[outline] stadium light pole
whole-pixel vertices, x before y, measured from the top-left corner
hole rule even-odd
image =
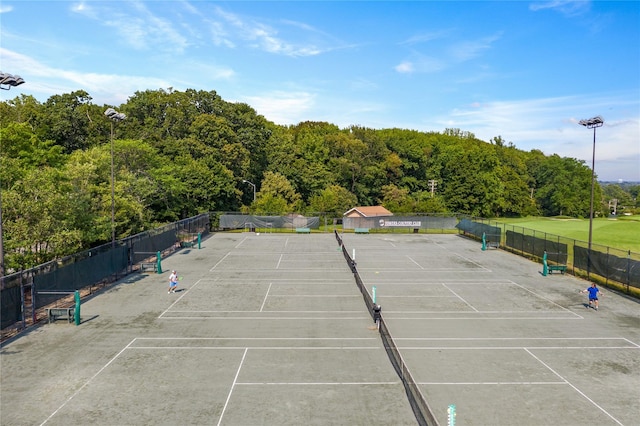
[[[126,115],[118,112],[113,108],[109,108],[103,113],[111,120],[110,139],[111,167],[111,226],[112,248],[115,248],[115,187],[114,164],[114,146],[113,142],[114,138],[114,122],[118,122],[123,121],[126,117]]]
[[[589,236],[588,234],[588,247],[587,278],[589,280],[591,263],[592,241],[592,236],[594,212],[594,198],[595,176],[595,156],[596,134],[596,129],[604,125],[604,120],[600,115],[592,118],[580,120],[579,124],[589,129],[593,129],[593,139],[592,162],[591,194],[590,205]]]
[[[256,185],[253,183],[247,180],[243,180],[242,182],[251,185],[253,189],[253,200],[255,203],[256,197]]]
[[[25,83],[25,80],[19,76],[6,73],[0,71],[0,89],[5,90],[9,90],[13,87],[15,87]],[[2,215],[2,209],[1,186],[1,180],[0,183],[0,277],[5,275],[4,257],[3,238]]]

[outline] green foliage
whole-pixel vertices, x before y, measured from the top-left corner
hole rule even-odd
[[[89,94],[81,90],[52,97],[42,104],[29,95],[0,103],[0,177],[6,257],[11,270],[29,267],[40,262],[111,241],[111,159],[114,167],[115,232],[120,239],[161,224],[209,211],[249,211],[261,214],[287,214],[297,212],[321,212],[338,217],[354,206],[382,204],[396,214],[426,213],[451,211],[486,217],[512,217],[535,214],[587,217],[589,212],[591,170],[577,159],[546,156],[539,151],[524,152],[497,136],[488,142],[478,140],[472,133],[458,129],[447,129],[441,133],[399,129],[372,129],[356,126],[341,129],[331,123],[307,121],[293,126],[279,126],[266,120],[247,104],[226,102],[214,91],[175,91],[171,88],[137,92],[116,109],[128,115],[126,120],[115,123],[103,115],[107,106],[94,105]],[[615,198],[628,209],[638,206],[638,186],[627,188],[595,185],[596,211],[607,212],[609,199]],[[253,201],[253,191],[243,180],[257,183],[257,199]],[[432,193],[429,180],[438,183]]]

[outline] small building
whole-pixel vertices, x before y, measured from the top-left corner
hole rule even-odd
[[[351,218],[368,218],[382,216],[391,216],[394,214],[382,206],[362,206],[360,207],[355,207],[349,210],[343,214],[344,217]]]

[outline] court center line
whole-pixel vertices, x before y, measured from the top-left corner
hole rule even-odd
[[[420,268],[420,269],[424,270],[424,267],[423,267],[416,261],[411,257],[408,255],[405,256]]]
[[[270,281],[267,291],[263,300],[263,302],[260,308],[260,312],[262,312],[266,303],[268,296],[269,298],[269,293],[271,289],[272,284]]]
[[[237,249],[249,238],[247,237],[245,237],[233,248]]]
[[[549,302],[565,311],[569,312],[574,315],[579,316],[581,316],[580,315],[557,303],[546,297],[542,296],[531,290],[530,290],[523,286],[517,283],[512,281],[512,284],[540,298]]]
[[[448,287],[445,283],[441,283],[442,286],[444,287],[457,297],[472,309],[477,312],[479,312],[476,308],[469,303],[463,298],[454,291]]]
[[[603,408],[585,394],[575,386],[562,376],[553,369],[547,364],[535,355],[527,348],[523,348],[524,352],[525,351],[531,356],[544,366],[550,371],[558,377],[565,382],[572,388],[605,414],[619,425],[622,426],[624,425],[614,417]]]
[[[358,386],[361,385],[365,386],[376,385],[396,385],[401,383],[399,380],[394,382],[245,382],[237,383],[237,385],[262,385],[267,386],[282,385],[301,386],[299,385],[320,386],[345,385],[354,385]]]
[[[278,261],[275,269],[279,269],[281,263],[283,258],[283,254],[281,254]]]
[[[64,407],[77,395],[94,379],[104,370],[110,365],[126,350],[131,346],[136,339],[135,338],[121,350],[110,360],[91,377],[79,388],[57,409],[46,419],[41,423],[41,426],[48,422],[50,419]]]
[[[235,376],[229,392],[221,413],[218,421],[217,425],[220,426],[221,423],[228,405],[232,394],[237,382],[238,377],[242,367],[248,351],[248,348],[245,348],[242,358],[239,365]]]
[[[228,257],[231,253],[232,252],[228,252],[225,256],[216,263],[210,270],[210,272],[213,272],[216,267]]]

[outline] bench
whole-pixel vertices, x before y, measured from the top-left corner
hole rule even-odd
[[[543,275],[552,274],[554,270],[564,274],[567,269],[567,257],[566,253],[549,253],[545,251],[543,255]],[[551,257],[551,259],[548,258]]]
[[[486,244],[487,247],[490,248],[499,248],[500,246],[500,242],[498,241],[487,241]]]
[[[190,248],[194,247],[197,243],[196,241],[180,241],[180,247],[183,248]]]
[[[369,232],[369,228],[355,228],[354,230],[355,234],[368,234]]]
[[[140,271],[143,272],[148,270],[152,270],[155,272],[157,272],[157,262],[144,262],[140,264]]]
[[[301,228],[296,228],[296,233],[304,233],[308,234],[312,232],[311,231],[310,228],[303,227]]]
[[[567,268],[567,265],[559,265],[561,264],[555,265],[549,265],[548,263],[547,267],[548,269],[548,273],[553,273],[553,271],[558,271],[562,274],[564,274]]]
[[[53,322],[60,318],[67,318],[68,322],[70,323],[74,320],[75,308],[46,308],[46,311],[49,323]]]

